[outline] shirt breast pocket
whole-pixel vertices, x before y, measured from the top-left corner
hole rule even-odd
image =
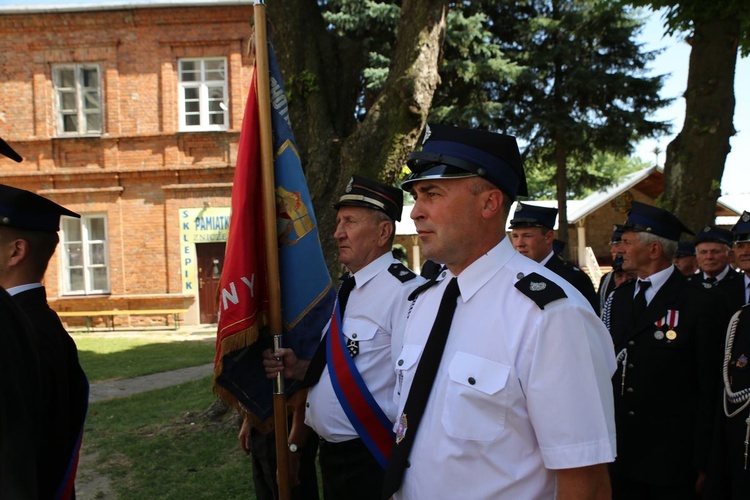
[[[384,335],[379,338],[376,335],[379,329],[378,325],[374,323],[357,319],[348,319],[344,325],[344,334],[347,339],[358,342],[361,348],[367,349],[367,346],[374,346],[374,343],[378,343],[389,344],[389,338]]]
[[[508,402],[508,392],[507,383],[510,372],[510,366],[470,354],[457,352],[449,364],[449,381],[447,385],[442,417],[442,423],[445,430],[450,436],[460,439],[479,441],[490,441],[497,438],[504,429]]]
[[[396,400],[401,394],[404,381],[404,374],[410,372],[412,380],[415,374],[415,368],[420,357],[423,349],[421,346],[415,345],[404,345],[400,354],[395,362],[395,369],[397,376],[397,381],[395,389],[395,396]]]

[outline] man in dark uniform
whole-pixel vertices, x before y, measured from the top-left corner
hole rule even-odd
[[[695,244],[693,242],[686,240],[680,240],[678,243],[678,247],[673,260],[674,265],[680,272],[686,276],[692,276],[698,269]]]
[[[731,317],[726,333],[723,372],[723,392],[714,437],[714,443],[704,499],[712,499],[745,500],[750,492],[750,452],[748,438],[750,431],[750,350],[750,306],[745,305]],[[750,283],[750,212],[745,211],[732,229],[735,253],[742,274],[738,274],[738,281],[742,283],[746,291]]]
[[[603,318],[613,338],[620,365],[613,378],[617,435],[617,458],[611,468],[614,499],[693,499],[702,489],[711,441],[711,427],[721,362],[720,306],[715,295],[690,285],[685,277],[671,264],[681,232],[690,232],[674,215],[663,209],[634,201],[623,229],[623,270],[633,272],[639,277],[615,289],[610,299],[609,314]]]
[[[27,316],[33,328],[32,344],[38,356],[43,398],[40,403],[45,425],[41,426],[39,437],[45,452],[40,457],[38,473],[39,494],[41,498],[63,497],[72,494],[78,455],[88,401],[88,383],[79,363],[75,344],[63,327],[57,315],[47,304],[45,289],[41,282],[59,240],[57,233],[61,215],[80,216],[51,201],[28,191],[0,184],[0,286],[6,289]]]
[[[603,313],[607,299],[611,293],[623,280],[614,279],[617,277],[627,276],[622,269],[622,255],[620,247],[622,242],[622,226],[618,224],[614,225],[612,235],[610,241],[610,250],[612,258],[612,271],[604,274],[600,280],[598,289],[600,313]]]
[[[591,280],[587,274],[573,264],[564,260],[553,251],[554,227],[558,211],[556,208],[542,207],[518,202],[514,216],[510,222],[511,234],[511,241],[518,252],[550,269],[570,283],[585,297],[597,314],[599,314],[599,301]]]
[[[41,450],[41,445],[38,441],[38,433],[43,417],[38,406],[40,391],[37,365],[38,360],[31,344],[31,326],[23,313],[19,310],[5,290],[0,287],[0,498],[38,498],[39,492],[37,481],[37,460]],[[0,137],[0,153],[18,162],[22,158]]]
[[[716,288],[721,293],[722,299],[727,306],[728,316],[730,316],[745,304],[745,289],[742,274],[734,271],[729,264],[731,251],[732,239],[732,232],[709,224],[695,238],[697,261],[700,273],[691,276],[691,280],[697,285],[709,288]]]

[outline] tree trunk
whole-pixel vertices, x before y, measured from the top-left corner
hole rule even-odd
[[[733,118],[735,103],[733,90],[740,23],[737,18],[719,20],[695,21],[690,55],[687,88],[685,93],[686,105],[685,119],[682,130],[668,146],[665,164],[665,181],[664,206],[672,211],[686,225],[694,230],[714,221],[716,200],[720,194],[720,185],[726,157],[730,150],[729,138],[734,135]]]
[[[327,261],[334,277],[338,274],[337,247],[332,237],[336,215],[332,207],[353,173],[390,183],[395,181],[410,152],[414,150],[425,123],[439,79],[438,62],[445,29],[445,0],[404,0],[388,78],[383,89],[367,112],[366,118],[360,124],[354,118],[361,70],[369,55],[361,52],[356,41],[336,37],[327,30],[316,2],[305,0],[289,0],[273,4],[274,26],[277,34],[274,39],[280,66],[290,99],[290,115],[317,218],[321,241]]]

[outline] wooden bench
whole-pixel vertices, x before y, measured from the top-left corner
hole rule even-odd
[[[86,328],[87,332],[91,332],[92,322],[92,318],[99,316],[106,318],[110,330],[114,331],[115,327],[114,320],[115,316],[153,315],[173,315],[174,330],[179,329],[180,319],[180,314],[186,313],[189,309],[144,309],[126,310],[100,310],[78,311],[61,311],[57,313],[59,317],[84,317],[86,322]]]

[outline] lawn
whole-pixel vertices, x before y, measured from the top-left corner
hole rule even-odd
[[[206,338],[191,340],[172,340],[168,337],[156,336],[120,337],[114,335],[100,336],[81,335],[72,335],[78,348],[80,362],[90,382],[139,376],[209,363],[214,360],[215,346],[213,338]]]

